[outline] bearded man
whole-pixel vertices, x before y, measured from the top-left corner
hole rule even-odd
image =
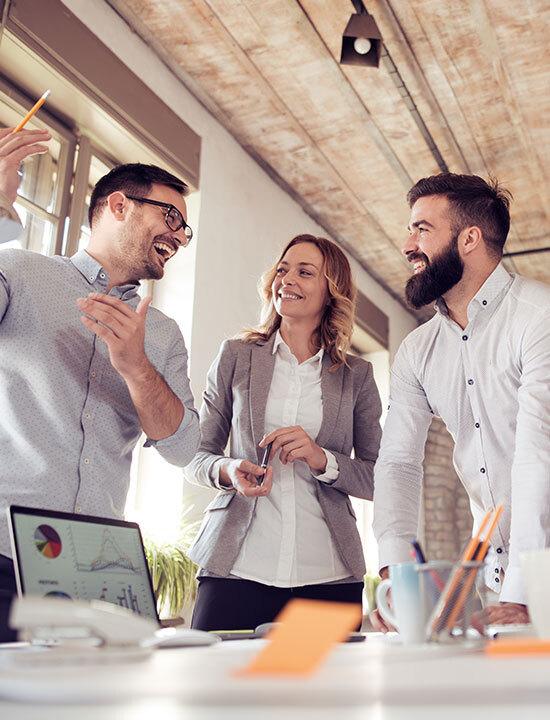
[[[179,467],[190,463],[199,445],[199,426],[187,373],[187,350],[177,324],[138,296],[139,280],[162,278],[166,264],[192,237],[186,221],[185,183],[162,169],[152,165],[132,164],[117,166],[99,181],[91,196],[89,211],[91,234],[88,246],[71,257],[48,257],[21,249],[0,249],[0,561],[0,641],[14,637],[6,627],[9,604],[16,588],[5,511],[12,504],[118,518],[123,516],[129,482],[132,452],[142,432],[147,436],[145,446],[152,446],[169,462]],[[8,130],[0,136],[0,196],[8,203],[15,201],[21,144],[48,139],[47,135],[11,137]],[[28,152],[42,152],[45,146],[33,145]]]
[[[410,560],[410,540],[417,536],[425,444],[432,417],[441,417],[455,442],[454,466],[469,496],[475,531],[487,510],[501,503],[505,510],[494,533],[485,568],[485,583],[493,597],[483,615],[488,623],[522,623],[528,621],[526,593],[520,566],[521,552],[550,547],[550,288],[542,283],[509,273],[501,262],[510,224],[509,207],[510,195],[495,182],[489,184],[479,177],[446,173],[420,180],[407,194],[411,210],[409,236],[402,250],[414,271],[406,286],[407,301],[416,309],[435,301],[436,314],[402,341],[392,368],[390,402],[379,458],[375,468],[374,529],[379,545],[381,575],[389,565]],[[377,630],[389,629],[377,613],[370,616]]]

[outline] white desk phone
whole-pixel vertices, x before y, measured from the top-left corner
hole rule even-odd
[[[25,596],[14,599],[10,613],[10,627],[20,631],[21,638],[31,642],[54,643],[53,651],[57,651],[68,659],[72,656],[84,657],[88,653],[95,654],[98,658],[107,659],[108,655],[124,656],[128,659],[140,659],[149,656],[152,650],[159,647],[173,647],[210,645],[220,641],[218,637],[202,631],[173,628],[159,628],[155,621],[118,606],[98,600],[85,601]]]

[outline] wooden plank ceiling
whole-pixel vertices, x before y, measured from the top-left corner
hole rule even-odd
[[[436,159],[384,63],[379,69],[338,65],[342,32],[354,7],[346,0],[163,0],[109,0],[110,4],[127,20],[250,154],[270,172],[332,236],[337,239],[398,299],[410,272],[399,251],[408,220],[405,193],[418,178],[440,172]],[[506,248],[508,252],[550,245],[548,170],[550,163],[550,78],[547,30],[550,25],[550,2],[541,0],[365,0],[366,7],[376,18],[387,49],[444,161],[451,171],[495,176],[514,193],[512,231]],[[550,253],[517,257],[507,262],[512,270],[550,282]]]

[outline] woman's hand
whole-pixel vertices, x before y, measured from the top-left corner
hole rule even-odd
[[[220,479],[223,485],[234,488],[239,493],[247,497],[259,497],[269,495],[272,485],[272,467],[265,469],[247,460],[232,459],[222,465],[220,469]]]
[[[288,427],[280,428],[264,436],[259,444],[261,447],[265,447],[271,442],[273,442],[269,460],[273,459],[280,448],[280,460],[282,464],[294,462],[298,460],[306,462],[312,471],[317,474],[323,473],[326,469],[327,460],[324,450],[318,445],[312,439],[301,426]]]

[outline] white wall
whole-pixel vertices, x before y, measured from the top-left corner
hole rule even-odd
[[[103,0],[62,0],[74,13],[202,138],[200,191],[189,200],[189,222],[196,231],[192,248],[181,251],[168,267],[164,280],[155,288],[155,304],[179,322],[192,353],[190,371],[192,388],[199,407],[206,374],[222,340],[256,321],[259,307],[256,286],[259,275],[269,266],[289,239],[299,233],[326,234],[251,158],[232,137],[185,88],[177,78]],[[359,289],[390,318],[390,352],[392,356],[404,336],[416,326],[416,321],[351,258],[352,267]],[[153,477],[161,472],[164,480],[174,487],[181,482],[181,473],[175,468],[163,467],[155,452],[146,451],[140,461]],[[156,483],[141,503],[144,508],[159,499],[167,503]],[[185,494],[202,504],[188,487]],[[175,494],[172,508],[178,506]]]
[[[196,241],[194,307],[192,322],[185,322],[186,330],[192,325],[192,335],[186,338],[193,349],[191,372],[194,391],[199,398],[205,375],[221,341],[256,319],[258,307],[256,284],[259,274],[270,265],[280,249],[293,235],[304,232],[325,235],[324,231],[259,167],[232,137],[185,88],[177,78],[106,3],[99,0],[63,0],[67,7],[73,12],[202,138],[200,205]],[[402,338],[416,326],[416,321],[352,259],[352,265],[359,289],[390,317],[390,354],[393,355]],[[170,298],[165,296],[161,305],[170,306]],[[174,316],[182,313],[181,306],[170,313]],[[190,302],[187,290],[184,302]]]

